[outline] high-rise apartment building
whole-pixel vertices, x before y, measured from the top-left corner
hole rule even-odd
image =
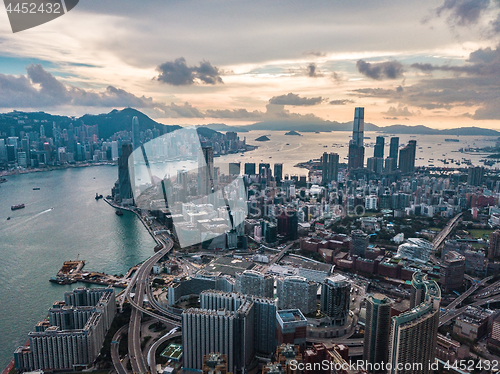
[[[385,157],[384,156],[385,138],[382,136],[377,136],[376,141],[376,143],[374,149],[374,157],[381,158]]]
[[[317,309],[317,295],[318,285],[316,282],[308,281],[306,278],[298,276],[291,276],[277,280],[277,289],[278,305],[279,309],[300,309],[302,313],[307,314],[314,313]]]
[[[339,274],[334,275],[326,278],[322,284],[321,295],[321,310],[331,319],[331,323],[336,326],[341,326],[346,323],[349,311],[350,299],[350,292],[351,286],[346,277]]]
[[[416,140],[410,140],[407,146],[406,146],[400,150],[399,159],[399,168],[403,174],[412,173],[415,168],[416,146]]]
[[[337,153],[330,153],[324,152],[322,158],[322,179],[323,185],[327,185],[333,181],[338,181],[339,156]]]
[[[386,364],[388,362],[389,344],[389,340],[391,328],[391,307],[393,303],[390,299],[383,295],[379,294],[375,294],[366,298],[366,317],[364,343],[363,359],[367,362],[373,365],[382,363]],[[368,370],[373,373],[383,372],[382,370]]]
[[[274,277],[267,275],[261,273],[253,270],[248,270],[236,274],[236,290],[240,293],[248,295],[260,296],[261,297],[273,298],[274,292]]]
[[[412,283],[411,308],[410,310],[392,318],[391,323],[391,331],[389,349],[389,360],[391,367],[390,374],[397,374],[401,373],[410,374],[431,374],[433,371],[430,365],[434,362],[439,321],[439,309],[441,297],[441,292],[439,287],[435,281],[427,281],[427,275],[417,271],[413,276]]]
[[[274,166],[274,178],[277,184],[280,185],[283,178],[283,164],[281,163],[275,163]]]
[[[72,298],[67,292],[64,298],[71,303],[56,303],[49,311],[49,323],[38,324],[37,330],[28,334],[29,343],[28,347],[19,347],[14,353],[14,358],[16,369],[22,371],[28,371],[41,370],[45,371],[62,370],[67,371],[90,367],[99,354],[107,332],[110,327],[116,313],[116,306],[114,288],[89,289],[79,288],[74,294],[76,298]]]
[[[391,137],[390,141],[389,158],[391,158],[394,160],[394,164],[395,168],[396,168],[398,164],[399,144],[399,137]]]
[[[245,175],[255,175],[256,173],[256,167],[255,163],[245,163],[244,167],[244,171]]]
[[[468,175],[467,184],[473,186],[481,186],[483,182],[484,174],[484,167],[478,166],[474,166],[476,167],[472,167],[468,168]]]
[[[122,152],[121,156],[118,160],[118,186],[117,193],[115,196],[115,201],[120,202],[125,202],[133,200],[133,194],[131,182],[131,178],[132,174],[130,173],[129,164],[129,158],[133,151],[133,147],[131,143],[122,144]]]

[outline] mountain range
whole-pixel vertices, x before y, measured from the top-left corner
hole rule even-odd
[[[62,128],[67,128],[71,122],[74,126],[89,125],[99,125],[99,138],[108,139],[114,134],[121,131],[131,131],[132,118],[137,115],[142,131],[155,128],[160,129],[166,129],[162,132],[170,132],[182,127],[177,125],[165,125],[155,121],[142,112],[132,108],[126,108],[122,110],[115,109],[108,113],[96,115],[85,115],[79,118],[66,116],[54,115],[43,112],[24,112],[16,111],[8,113],[0,114],[0,137],[11,136],[13,131],[17,137],[20,132],[39,131],[40,125],[44,124],[46,135],[52,137],[52,123],[54,122]],[[285,119],[281,120],[269,120],[241,126],[231,126],[221,123],[215,123],[198,126],[198,133],[209,138],[215,132],[224,131],[247,132],[253,130],[313,132],[351,131],[353,122],[324,121],[319,119],[308,122],[302,120]],[[415,126],[401,125],[400,124],[383,127],[370,123],[365,123],[365,131],[374,131],[386,134],[437,135],[462,136],[472,135],[479,136],[500,136],[500,131],[476,127],[468,127],[440,130],[420,125]]]

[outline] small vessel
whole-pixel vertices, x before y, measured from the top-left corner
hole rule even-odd
[[[115,214],[119,216],[123,216],[124,213],[123,212],[121,209],[117,209],[115,212]]]
[[[10,220],[11,218],[12,217],[7,217],[7,220]]]
[[[11,206],[11,210],[16,210],[20,209],[25,208],[25,204],[17,204],[19,205],[15,205]]]
[[[444,140],[447,142],[457,142],[461,141],[458,139],[452,138],[448,138]]]
[[[103,195],[98,195],[100,194],[96,193],[95,200],[98,200],[103,198]]]
[[[40,190],[40,187],[34,187],[33,190]]]

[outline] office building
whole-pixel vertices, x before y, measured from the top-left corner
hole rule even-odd
[[[355,115],[353,125],[353,133],[352,138],[349,144],[348,159],[348,170],[363,168],[364,166],[364,157],[365,153],[364,142],[364,108],[360,107],[355,108]]]
[[[341,326],[346,324],[349,312],[350,298],[350,292],[351,286],[346,277],[339,274],[335,274],[325,279],[322,285],[321,294],[321,309],[330,319],[333,326]]]
[[[384,363],[388,363],[389,343],[391,324],[391,308],[393,304],[392,300],[381,294],[376,294],[366,298],[366,317],[364,342],[363,359],[372,365]],[[371,373],[383,372],[381,371],[371,370]]]
[[[398,164],[399,144],[399,137],[391,137],[390,141],[389,158],[393,159],[394,161],[394,167],[396,168]]]
[[[500,230],[496,230],[490,234],[489,241],[488,259],[493,259],[499,257],[500,255]]]
[[[276,330],[277,343],[279,347],[283,344],[292,344],[304,348],[306,344],[307,326],[307,320],[299,309],[292,309],[290,310],[281,310],[277,312],[276,317],[277,321]]]
[[[248,270],[236,274],[236,290],[240,293],[247,295],[250,295],[262,297],[273,298],[274,294],[274,277],[269,275],[265,275],[259,272],[252,270]]]
[[[415,168],[416,146],[416,140],[410,140],[407,146],[401,149],[399,155],[399,168],[402,173],[406,174],[414,172]]]
[[[306,278],[298,276],[292,276],[288,277],[277,279],[277,287],[278,309],[300,309],[302,313],[307,314],[315,313],[317,309],[317,297],[318,285],[316,282],[308,281]]]
[[[81,370],[91,366],[99,354],[107,332],[111,325],[116,313],[116,302],[113,288],[101,288],[98,292],[80,288],[76,293],[79,299],[78,303],[69,296],[70,302],[75,301],[75,305],[62,302],[55,303],[49,311],[49,322],[39,323],[36,331],[28,333],[29,346],[19,347],[14,353],[14,359],[16,370],[27,371],[41,370],[45,371],[62,370]]]
[[[382,136],[377,136],[376,141],[376,143],[374,149],[374,157],[379,158],[383,158],[384,156],[385,138]]]
[[[296,240],[298,237],[298,218],[297,211],[293,208],[287,208],[286,210],[282,210],[280,215],[277,218],[277,233],[281,235],[289,240]]]
[[[132,117],[132,142],[133,150],[137,149],[141,145],[140,132],[140,128],[139,121],[137,116]]]
[[[133,204],[133,197],[134,199],[132,188],[131,179],[133,175],[133,169],[130,173],[129,164],[129,158],[132,154],[133,150],[132,144],[126,143],[122,145],[122,152],[121,156],[118,160],[118,187],[115,191],[115,202],[121,202],[125,204]]]
[[[412,286],[411,310],[391,318],[391,329],[389,349],[389,362],[391,366],[389,373],[429,374],[434,373],[430,365],[434,361],[435,357],[441,295],[440,289],[436,282],[427,280],[427,275],[420,272],[413,273]]]
[[[214,186],[214,155],[212,147],[202,147],[200,153],[198,157],[198,190],[200,195],[208,195],[212,193]]]
[[[473,306],[467,306],[465,312],[456,318],[453,328],[453,332],[459,336],[473,341],[480,339],[488,333],[488,327],[493,317],[496,313],[491,310]]]
[[[471,186],[480,186],[483,184],[484,172],[484,167],[478,166],[474,166],[476,167],[472,167],[468,168],[468,173],[467,184]]]
[[[364,231],[360,230],[355,230],[351,232],[350,253],[352,255],[356,255],[359,257],[365,257],[365,252],[368,247],[369,243],[369,237]]]
[[[332,182],[332,181],[337,182],[338,180],[339,156],[337,153],[330,153],[324,152],[322,158],[322,181],[323,185],[326,185]]]
[[[454,291],[459,290],[463,287],[463,284],[465,272],[465,257],[462,255],[454,251],[450,251],[443,255],[440,268],[440,283],[442,291],[446,293]]]

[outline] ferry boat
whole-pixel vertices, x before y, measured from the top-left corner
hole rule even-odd
[[[19,205],[15,205],[11,206],[11,210],[16,210],[20,209],[25,208],[25,204],[17,204]]]
[[[40,187],[33,187],[33,190],[40,190]]]

